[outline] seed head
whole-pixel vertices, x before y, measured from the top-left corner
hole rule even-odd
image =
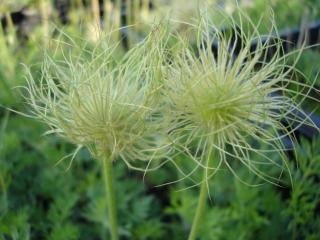
[[[267,166],[277,166],[282,170],[286,168],[285,148],[282,141],[285,136],[294,141],[293,131],[302,124],[315,126],[308,116],[301,109],[301,100],[308,97],[306,93],[302,93],[301,88],[309,90],[312,88],[293,79],[294,66],[286,65],[286,60],[290,54],[283,54],[281,42],[277,37],[274,27],[269,35],[262,37],[256,27],[244,13],[240,12],[238,25],[233,18],[224,17],[225,28],[234,33],[233,37],[210,22],[208,14],[205,10],[200,15],[200,20],[195,29],[189,36],[177,36],[177,43],[168,75],[165,82],[165,94],[170,111],[167,115],[171,117],[172,127],[170,133],[170,137],[180,151],[190,156],[198,166],[189,173],[185,173],[184,178],[189,178],[198,167],[207,169],[207,178],[215,174],[222,166],[226,166],[237,176],[234,164],[229,160],[239,161],[246,166],[249,170],[265,180],[277,183],[278,179],[271,176],[264,170]],[[189,40],[190,36],[198,36],[196,50]],[[278,162],[270,157],[271,152],[278,154],[283,161]],[[217,46],[217,51],[213,52],[210,46],[214,41]],[[287,88],[288,84],[300,87],[295,90]],[[269,149],[260,149],[259,143],[265,144]],[[237,46],[236,39],[243,41],[241,45]],[[243,29],[245,25],[251,27],[251,31]],[[273,48],[273,54],[270,58],[268,51]],[[257,44],[255,48],[251,47],[253,43]]]
[[[144,161],[161,157],[165,152],[165,132],[161,107],[157,97],[158,87],[156,80],[161,77],[157,75],[159,55],[161,46],[154,42],[154,48],[148,49],[151,39],[160,39],[165,36],[157,31],[157,38],[151,35],[136,47],[128,52],[121,60],[117,61],[115,55],[117,51],[117,45],[112,43],[108,38],[103,38],[95,48],[81,48],[80,53],[76,55],[71,53],[67,56],[63,51],[63,59],[59,61],[46,54],[43,64],[41,80],[37,81],[29,73],[27,91],[27,100],[31,107],[33,115],[48,124],[51,129],[48,133],[56,133],[80,147],[87,147],[95,158],[99,158],[103,155],[109,154],[113,160],[118,157],[122,158],[128,165],[132,167],[130,160],[140,160]],[[72,43],[72,49],[80,48]],[[152,75],[153,82],[149,81]]]

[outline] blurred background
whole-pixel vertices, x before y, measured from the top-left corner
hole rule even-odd
[[[0,239],[52,239],[57,240],[90,239],[108,239],[108,222],[106,201],[99,166],[86,150],[81,150],[69,170],[70,160],[56,163],[73,150],[73,146],[54,136],[41,136],[47,130],[43,124],[19,114],[14,111],[29,113],[18,86],[25,86],[26,66],[30,66],[35,77],[40,76],[43,51],[52,39],[61,35],[62,31],[67,36],[76,36],[73,41],[85,42],[93,46],[101,33],[121,28],[121,32],[115,32],[113,38],[121,43],[118,51],[121,56],[147,34],[151,23],[168,15],[172,18],[172,28],[179,32],[188,31],[185,22],[191,22],[197,13],[198,6],[220,7],[229,15],[236,14],[237,5],[255,21],[261,34],[269,32],[271,25],[270,17],[273,13],[280,36],[291,44],[286,51],[302,45],[305,39],[308,46],[296,66],[306,77],[297,77],[302,83],[311,84],[320,90],[320,81],[318,75],[320,68],[319,46],[312,46],[320,43],[320,0],[210,0],[206,1],[164,0],[0,0],[0,205]],[[285,173],[273,173],[284,176],[280,187],[265,183],[250,174],[239,164],[238,168],[240,177],[253,184],[262,184],[258,187],[250,187],[240,182],[226,171],[219,172],[213,181],[211,206],[207,212],[200,230],[201,239],[302,239],[315,240],[320,239],[320,139],[317,130],[302,125],[295,133],[300,143],[297,147],[297,156],[288,151],[289,166],[293,180]],[[198,193],[196,188],[178,192],[188,185],[182,182],[159,188],[155,186],[164,182],[177,179],[179,175],[173,166],[167,166],[149,175],[142,181],[143,174],[130,171],[118,160],[115,171],[121,239],[186,239],[193,215]],[[303,108],[312,115],[314,122],[320,126],[319,91],[311,91],[310,95],[316,100],[305,101]],[[182,157],[176,161],[183,161],[186,168],[191,167]],[[291,146],[291,139],[286,139],[285,145]]]

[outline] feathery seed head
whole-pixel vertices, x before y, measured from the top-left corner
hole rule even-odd
[[[312,88],[292,79],[293,66],[288,66],[285,62],[287,55],[283,55],[280,41],[275,33],[269,34],[264,42],[256,27],[246,15],[240,12],[240,21],[237,25],[232,17],[223,22],[243,42],[238,50],[236,39],[209,22],[211,21],[206,12],[201,12],[195,35],[199,36],[196,50],[188,41],[188,37],[178,37],[178,46],[170,66],[170,72],[166,78],[165,92],[170,110],[171,121],[173,125],[170,135],[177,147],[193,159],[198,167],[205,168],[209,175],[213,175],[224,164],[236,175],[228,159],[235,159],[247,166],[249,170],[266,180],[273,182],[278,180],[261,170],[261,166],[276,165],[282,169],[286,168],[284,149],[282,139],[287,136],[294,140],[292,133],[296,126],[303,124],[315,125],[301,109],[301,102],[296,101],[298,96],[304,98],[309,97],[301,92],[286,88],[289,83],[308,89]],[[267,155],[271,152],[275,152],[279,154],[283,162],[276,162]],[[205,47],[214,41],[217,45],[217,52],[212,52],[211,47]],[[269,147],[268,151],[259,149],[256,142],[265,144]],[[245,33],[244,22],[252,28],[252,32]],[[251,159],[254,154],[260,157],[261,161],[257,162]],[[208,160],[215,151],[215,162]],[[268,56],[268,48],[274,51],[272,56]],[[289,122],[288,126],[283,125],[283,120]],[[192,173],[186,174],[184,178],[190,177]],[[253,41],[257,47],[252,48]]]
[[[96,158],[100,158],[104,154],[110,154],[112,159],[119,156],[130,166],[129,160],[141,160],[145,161],[162,156],[164,152],[164,125],[162,120],[161,107],[157,98],[153,96],[159,91],[155,83],[150,82],[150,75],[157,71],[157,67],[149,68],[147,64],[153,61],[151,54],[155,55],[153,49],[147,52],[144,45],[150,41],[150,35],[139,45],[127,53],[121,61],[116,62],[113,54],[117,45],[103,43],[104,48],[97,47],[92,50],[83,49],[79,55],[64,56],[63,61],[57,61],[48,55],[45,56],[42,71],[42,77],[39,83],[29,74],[27,90],[28,94],[27,99],[33,110],[33,115],[39,118],[49,125],[52,130],[48,133],[57,133],[77,145],[87,147]],[[88,56],[84,57],[84,51]]]

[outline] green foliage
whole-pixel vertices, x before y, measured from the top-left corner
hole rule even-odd
[[[9,239],[89,239],[93,238],[106,239],[108,227],[106,202],[104,192],[104,186],[101,178],[99,162],[90,158],[88,152],[81,151],[71,170],[66,170],[70,162],[65,161],[55,167],[56,162],[73,148],[55,138],[48,139],[40,136],[43,131],[43,126],[13,114],[2,119],[1,144],[1,169],[0,173],[1,187],[0,238]],[[116,166],[117,189],[121,189],[117,195],[119,209],[120,221],[122,227],[120,233],[125,239],[148,239],[155,237],[160,240],[166,233],[163,229],[164,224],[161,220],[161,203],[151,194],[146,193],[147,189],[141,183],[140,176],[133,175],[127,178],[130,173],[124,164]]]
[[[284,0],[256,0],[251,2],[250,0],[251,4],[242,4],[245,10],[249,15],[253,19],[257,20],[262,18],[262,22],[259,26],[259,29],[263,32],[267,32],[270,28],[270,16],[265,15],[266,10],[272,9],[274,16],[278,29],[284,29],[292,27],[299,27],[302,20],[302,15],[305,14],[306,20],[309,21],[317,20],[320,12],[320,5],[319,1],[315,0],[292,0],[288,1]]]
[[[108,239],[109,225],[104,185],[102,179],[100,162],[92,159],[87,151],[81,150],[69,169],[70,158],[56,164],[62,158],[74,150],[72,146],[55,137],[42,137],[46,129],[43,125],[25,117],[5,110],[4,106],[27,112],[15,86],[24,84],[24,67],[20,64],[32,65],[34,77],[41,74],[38,64],[42,57],[42,28],[36,28],[32,33],[29,40],[23,43],[16,41],[14,33],[10,31],[5,35],[1,28],[0,39],[0,189],[0,240],[31,240],[35,239],[54,240],[67,240]],[[282,178],[281,187],[265,183],[257,187],[248,186],[240,182],[222,168],[213,179],[210,188],[211,201],[201,224],[199,235],[204,240],[262,239],[300,239],[315,240],[320,239],[320,192],[319,188],[320,172],[320,141],[319,137],[309,141],[303,140],[297,151],[297,160],[288,161],[293,181],[287,175]],[[178,182],[164,187],[153,187],[168,181],[173,181],[180,177],[174,166],[166,166],[153,173],[148,173],[142,182],[143,175],[131,172],[121,161],[117,161],[115,172],[120,231],[121,240],[159,240],[166,239],[185,240],[190,228],[198,197],[198,188],[186,189],[193,182]],[[310,20],[319,13],[319,0],[305,1],[266,1],[258,0],[248,12],[257,20],[268,5],[273,5],[279,29],[297,25],[301,17],[301,11],[306,5],[310,10]],[[298,68],[312,80],[316,77],[319,68],[313,64],[319,60],[319,53],[306,51],[298,63]],[[87,26],[78,26],[81,19],[78,10],[73,10],[70,16],[74,23],[65,27],[64,31],[72,35],[81,34],[80,43],[87,35]],[[244,167],[233,163],[239,176],[250,184],[263,183],[258,178],[248,172]],[[188,158],[179,155],[176,159],[188,173],[193,167]],[[282,174],[278,168],[270,168],[277,175]],[[200,180],[200,173],[195,173],[193,177]],[[87,47],[91,50],[96,43],[92,42]],[[118,56],[123,56],[123,51],[119,47]],[[272,159],[279,160],[275,155],[269,155]],[[319,106],[313,102],[311,109]],[[14,3],[31,2],[25,0]],[[63,55],[56,58],[62,59]],[[314,83],[319,86],[319,81]]]
[[[289,216],[291,220],[287,228],[292,232],[293,239],[316,239],[320,238],[320,216],[316,213],[320,205],[320,193],[317,187],[320,174],[320,152],[319,147],[320,141],[314,140],[311,145],[307,141],[303,141],[298,153],[298,165],[291,164],[291,168],[294,173],[293,178],[293,190],[288,201],[288,208],[286,208],[284,212],[286,216]]]
[[[281,184],[282,187],[278,187],[265,183],[257,187],[248,186],[240,182],[225,171],[221,171],[213,178],[210,190],[211,196],[211,208],[207,210],[206,214],[203,218],[199,235],[203,239],[296,239],[317,239],[320,237],[319,232],[320,225],[319,216],[317,212],[320,202],[320,194],[318,186],[320,161],[319,158],[319,149],[320,139],[318,138],[313,140],[311,144],[304,140],[301,147],[297,148],[297,162],[290,161],[289,166],[293,179],[292,184],[288,175],[286,176]],[[185,191],[179,192],[171,191],[170,197],[171,205],[167,210],[167,214],[176,214],[180,216],[183,221],[183,225],[187,225],[186,229],[188,229],[194,213],[189,209],[195,209],[197,201],[197,188],[192,191]],[[248,174],[244,167],[238,165],[239,177],[243,177],[251,184],[262,182],[254,176]]]

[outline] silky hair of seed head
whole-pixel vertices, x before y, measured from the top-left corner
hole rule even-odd
[[[299,56],[304,48],[296,50],[292,53],[284,54],[282,47],[282,42],[278,37],[274,22],[270,33],[262,37],[254,23],[239,8],[237,20],[218,11],[224,22],[218,26],[211,22],[211,16],[207,9],[199,13],[199,20],[189,35],[177,35],[177,42],[165,81],[164,94],[166,98],[171,125],[170,138],[177,150],[193,161],[196,166],[187,173],[181,165],[174,163],[183,176],[179,181],[186,179],[192,180],[195,186],[202,183],[193,179],[193,174],[198,170],[204,169],[206,173],[206,179],[201,181],[207,181],[221,169],[227,168],[241,181],[247,183],[239,177],[232,161],[237,161],[246,166],[248,170],[263,179],[274,184],[279,184],[279,176],[273,176],[268,173],[268,166],[277,166],[282,174],[283,170],[287,170],[286,149],[282,141],[285,137],[289,137],[293,143],[297,142],[293,133],[302,123],[318,129],[308,115],[301,109],[302,101],[307,98],[312,99],[308,94],[313,87],[294,80],[292,72],[298,72],[293,65],[289,65],[285,62],[289,56],[295,54]],[[222,30],[222,25],[242,41],[241,47],[237,49],[236,39]],[[189,39],[197,35],[197,43],[196,50]],[[217,51],[213,52],[210,46],[213,42],[217,43]],[[275,49],[273,54],[267,62],[269,48]],[[276,154],[283,161],[278,161],[269,155]],[[297,91],[287,87],[289,85],[297,86]],[[250,46],[253,42],[257,43],[255,49]],[[252,31],[246,30],[244,26],[248,26]],[[267,147],[261,148],[261,144]]]
[[[30,72],[27,78],[26,99],[31,108],[31,115],[41,120],[50,126],[51,130],[47,132],[57,134],[78,146],[72,157],[83,147],[87,147],[94,157],[99,159],[106,154],[112,159],[121,158],[131,168],[141,169],[132,165],[132,160],[148,161],[161,158],[168,154],[166,138],[167,127],[164,123],[161,104],[158,95],[161,77],[161,46],[167,37],[167,34],[155,28],[148,37],[134,48],[127,52],[121,60],[117,61],[114,56],[119,44],[112,43],[110,35],[105,36],[94,48],[78,46],[72,40],[71,48],[80,50],[78,54],[62,51],[62,60],[55,60],[50,54],[45,54],[40,81],[35,80]],[[58,40],[58,45],[67,45],[62,40]],[[59,46],[62,50],[65,46]]]

